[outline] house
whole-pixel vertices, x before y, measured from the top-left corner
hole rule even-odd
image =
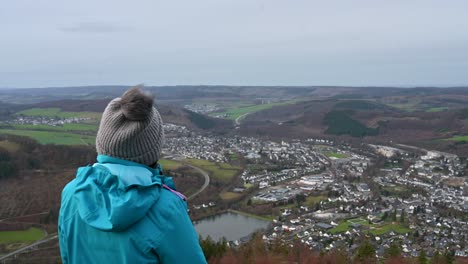
[[[326,230],[333,228],[333,226],[329,224],[321,222],[319,223],[318,223],[315,225],[319,228]]]

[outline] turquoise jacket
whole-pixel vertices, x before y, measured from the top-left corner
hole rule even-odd
[[[154,169],[144,165],[99,154],[96,165],[79,168],[75,179],[66,185],[62,193],[62,201],[59,218],[59,238],[61,255],[64,263],[207,263],[199,244],[198,238],[192,223],[187,213],[187,204],[182,195],[176,192],[171,178],[162,175],[161,167]]]

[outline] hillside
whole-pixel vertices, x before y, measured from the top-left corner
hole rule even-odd
[[[457,135],[468,135],[468,124],[466,120],[466,106],[468,102],[465,90],[455,90],[453,94],[433,95],[434,91],[427,97],[414,96],[421,93],[416,90],[406,96],[393,97],[383,97],[376,99],[354,99],[331,98],[312,100],[289,105],[284,105],[250,114],[245,118],[239,131],[245,135],[257,135],[273,137],[281,139],[286,135],[296,138],[323,137],[334,137],[338,136],[362,138],[371,142],[385,142],[392,141],[423,146],[456,153],[468,156],[464,141],[455,139],[451,140],[445,140]],[[454,96],[458,96],[455,101]]]
[[[160,113],[165,123],[170,123],[185,126],[191,129],[196,129],[222,131],[232,128],[232,122],[225,120],[211,117],[196,113],[190,111],[174,105],[159,104],[156,99],[156,107]],[[26,109],[35,108],[58,108],[64,112],[91,112],[102,113],[110,100],[109,99],[87,100],[76,100],[69,99],[65,100],[61,100],[44,102],[21,107]]]
[[[285,99],[295,97],[313,96],[314,87],[286,87],[242,86],[181,86],[145,86],[146,89],[156,95],[157,100],[180,104],[183,104],[195,100],[219,100],[219,99],[232,101],[239,100],[249,100],[253,98],[281,98]],[[69,99],[89,100],[102,99],[108,99],[118,97],[127,89],[132,86],[83,86],[79,87],[64,87],[42,88],[4,89],[0,89],[0,101],[6,101],[14,103],[28,104]]]

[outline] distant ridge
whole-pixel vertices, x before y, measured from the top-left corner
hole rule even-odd
[[[185,126],[191,129],[197,129],[218,131],[225,131],[233,128],[232,121],[221,119],[211,117],[193,112],[183,108],[176,106],[163,104],[156,101],[156,107],[161,114],[164,122]],[[64,99],[66,100],[60,100],[36,103],[38,104],[23,105],[21,109],[34,108],[59,108],[63,111],[72,112],[97,112],[102,113],[111,99],[83,100]]]

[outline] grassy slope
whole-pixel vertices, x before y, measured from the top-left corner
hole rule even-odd
[[[4,231],[0,232],[0,244],[6,243],[21,242],[31,242],[36,241],[42,239],[45,235],[43,231],[41,229],[37,228],[30,228],[30,229],[22,231]]]
[[[349,135],[354,137],[373,136],[378,135],[378,129],[365,127],[365,125],[353,119],[349,115],[349,111],[335,110],[326,114],[324,118],[324,122],[328,127],[325,132],[326,134],[341,135]]]
[[[11,153],[17,152],[19,150],[21,146],[17,143],[6,140],[2,141],[0,141],[0,147],[6,150]]]

